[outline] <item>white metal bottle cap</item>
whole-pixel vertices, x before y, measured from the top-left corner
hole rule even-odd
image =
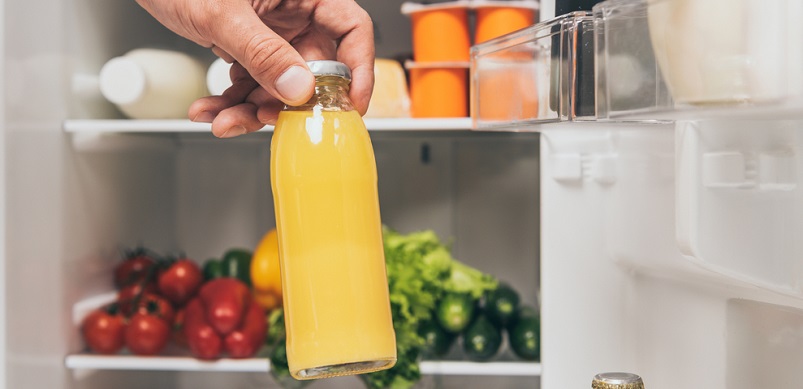
[[[100,72],[99,82],[102,95],[111,102],[120,105],[130,104],[135,102],[140,99],[145,92],[147,82],[145,72],[143,68],[133,60],[123,57],[117,57],[108,61],[102,68]]]
[[[306,63],[312,73],[316,76],[336,76],[341,77],[349,81],[352,79],[350,69],[343,63],[337,61],[327,60],[316,60],[314,61],[307,61]]]

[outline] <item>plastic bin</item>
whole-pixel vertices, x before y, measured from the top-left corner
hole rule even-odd
[[[589,12],[574,12],[549,21],[537,24],[472,47],[471,54],[471,114],[475,128],[486,130],[516,130],[527,131],[538,130],[533,124],[561,121],[591,120],[596,117],[594,98],[593,18]]]
[[[598,113],[601,118],[624,118],[631,117],[654,118],[663,112],[673,112],[664,118],[679,118],[682,111],[692,112],[685,117],[697,118],[704,116],[732,116],[732,106],[749,107],[794,107],[771,116],[785,115],[801,118],[803,91],[803,25],[798,19],[803,12],[803,2],[796,0],[610,0],[594,6],[598,76]],[[754,112],[741,110],[737,114]]]

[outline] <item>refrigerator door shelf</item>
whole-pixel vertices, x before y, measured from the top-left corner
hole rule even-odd
[[[803,298],[803,266],[799,259],[803,257],[803,240],[799,239],[803,231],[803,165],[803,121],[708,120],[689,122],[681,121],[676,123],[677,163],[677,235],[680,248],[690,261],[717,274],[732,283],[751,285],[789,296]]]
[[[542,179],[566,192],[594,198],[597,205],[593,210],[595,216],[589,215],[584,218],[589,221],[598,217],[605,226],[595,237],[601,240],[602,255],[622,269],[680,280],[691,278],[711,277],[711,273],[687,262],[677,246],[674,227],[675,211],[674,191],[675,179],[675,129],[673,124],[619,123],[563,123],[544,125],[543,141],[548,147],[549,153],[541,153],[545,161]]]
[[[803,11],[803,2],[795,0],[748,0],[735,2],[727,0],[608,0],[594,7],[595,44],[597,69],[597,113],[601,119],[687,119],[739,117],[773,119],[803,118],[803,43],[803,25],[797,20]]]
[[[475,129],[485,130],[539,131],[537,124],[564,121],[588,120],[595,118],[594,93],[593,22],[590,12],[574,12],[503,36],[472,47],[471,51],[470,92],[471,115]]]

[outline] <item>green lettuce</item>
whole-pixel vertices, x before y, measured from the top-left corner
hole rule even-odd
[[[421,378],[418,362],[424,343],[418,332],[419,325],[427,320],[431,320],[438,300],[446,293],[467,293],[478,299],[485,291],[493,289],[498,285],[496,279],[456,260],[451,256],[449,247],[442,242],[433,231],[422,231],[404,235],[398,233],[385,227],[383,231],[385,254],[391,307],[397,346],[397,364],[391,369],[365,375],[362,378],[371,389],[409,389]]]

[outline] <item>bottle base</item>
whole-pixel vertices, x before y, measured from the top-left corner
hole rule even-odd
[[[306,380],[326,378],[361,374],[374,372],[391,368],[395,365],[396,358],[385,359],[366,361],[353,362],[302,369],[296,372],[291,372],[291,375],[298,380]]]

